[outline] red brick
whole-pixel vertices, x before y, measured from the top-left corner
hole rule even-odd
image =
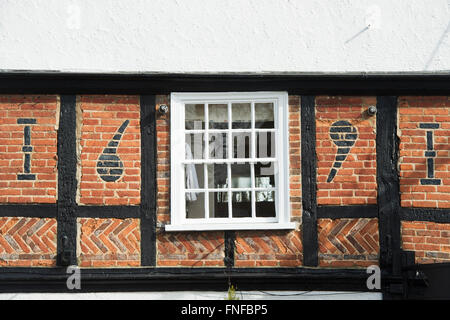
[[[56,113],[56,106],[58,102],[57,96],[12,95],[14,96],[0,96],[0,113],[3,117],[0,121],[0,160],[0,173],[0,195],[22,195],[22,197],[1,197],[0,202],[23,203],[56,203],[56,174],[50,174],[56,172],[56,153],[57,137],[56,126],[58,117]],[[17,118],[24,117],[37,118],[38,125],[31,125],[31,144],[33,148],[31,155],[31,172],[37,175],[36,181],[25,181],[17,180],[17,174],[23,172],[23,155],[22,150],[24,125],[17,123]],[[8,191],[11,187],[24,190],[22,193],[17,193],[14,188]],[[41,184],[43,179],[53,183]],[[10,180],[11,184],[2,183]],[[45,197],[38,197],[42,195],[48,195]],[[44,173],[52,175],[42,175]]]
[[[368,106],[369,101],[375,101],[375,97],[352,97],[330,96],[317,96],[316,101],[316,142],[317,146],[316,151],[318,155],[317,188],[318,204],[325,205],[346,205],[376,203],[377,194],[376,175],[376,162],[375,133],[376,117],[365,117],[364,113]],[[336,120],[347,120],[357,128],[358,138],[347,157],[338,170],[332,182],[328,183],[327,178],[334,162],[337,150],[329,135],[329,128]],[[333,190],[331,195],[320,192],[328,189]],[[364,191],[368,193],[360,193],[360,197],[354,197],[356,191]]]
[[[136,205],[140,203],[140,132],[139,121],[134,120],[140,118],[139,100],[136,96],[100,95],[88,95],[79,97],[79,110],[82,119],[81,134],[81,152],[80,156],[81,162],[81,180],[79,194],[88,195],[91,191],[94,197],[82,196],[78,199],[81,205],[101,204],[106,205]],[[120,179],[113,183],[103,181],[96,171],[97,162],[99,157],[119,127],[126,120],[130,120],[129,124],[121,138],[116,155],[121,159],[124,171]],[[135,147],[130,149],[127,145]],[[97,191],[110,191],[102,193]]]

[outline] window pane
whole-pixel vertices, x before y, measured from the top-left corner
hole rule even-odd
[[[205,109],[203,104],[186,104],[185,107],[185,129],[190,130],[194,130],[205,129]]]
[[[227,170],[227,164],[209,164],[207,165],[208,175],[208,188],[220,189],[224,188],[228,188],[227,177],[228,177]]]
[[[250,164],[231,164],[232,186],[232,188],[251,188],[251,169]]]
[[[244,192],[232,192],[232,214],[233,218],[247,217],[251,217],[252,215],[252,207],[251,202],[252,204],[251,195],[252,195],[251,191],[246,191]]]
[[[232,128],[235,129],[251,128],[251,104],[249,103],[233,103],[232,106]]]
[[[205,193],[203,192],[198,193],[192,192],[186,192],[185,199],[186,197],[186,218],[191,219],[200,219],[205,218]]]
[[[201,133],[198,133],[194,134],[186,134],[185,137],[186,141],[185,146],[185,158],[186,160],[197,159],[203,159],[204,157],[204,135]]]
[[[228,129],[228,105],[226,104],[211,104],[207,106],[209,107],[208,108],[209,128],[212,129]]]
[[[257,191],[255,192],[256,208],[256,217],[274,217],[276,216],[275,207],[275,191]]]
[[[258,158],[274,158],[276,157],[275,150],[275,132],[257,132],[256,135],[256,151],[257,149],[256,156]]]
[[[233,133],[232,135],[233,149],[233,158],[251,158],[252,154],[251,153],[251,132],[241,132],[239,133]]]
[[[227,218],[229,217],[228,208],[228,191],[224,191],[222,192],[210,192],[209,195],[209,217],[212,218]]]
[[[258,188],[274,188],[275,186],[275,163],[273,162],[263,163],[259,162],[255,164],[255,187]]]
[[[228,157],[228,152],[227,148],[228,142],[227,136],[229,136],[225,133],[213,133],[209,134],[209,158],[212,159],[227,159]]]
[[[204,187],[204,171],[203,164],[189,164],[185,165],[185,188],[188,189],[203,189]]]
[[[275,128],[274,123],[274,108],[273,103],[256,103],[255,106],[255,128]]]

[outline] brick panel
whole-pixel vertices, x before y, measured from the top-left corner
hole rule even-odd
[[[298,267],[302,265],[303,253],[302,240],[301,231],[295,231],[287,232],[285,231],[239,231],[236,233],[235,266],[238,267]]]
[[[319,266],[324,267],[362,267],[378,264],[379,244],[378,219],[359,218],[361,219],[318,219],[318,226],[319,256]]]
[[[417,207],[450,208],[450,98],[445,96],[437,97],[399,97],[399,127],[398,134],[400,138],[400,157],[399,161],[400,179],[401,203],[402,207]]]
[[[0,96],[0,203],[55,203],[57,198],[57,131],[59,116],[59,97],[53,96],[8,95],[10,96]]]
[[[56,226],[57,224],[56,219],[42,218],[7,217],[2,217],[0,220],[0,266],[15,267],[23,267],[38,266],[47,267],[56,266]]]
[[[157,141],[156,145],[157,147],[157,221],[164,223],[170,223],[170,111],[171,113],[170,104],[170,97],[166,95],[156,95],[156,110],[158,110],[161,104],[169,105],[169,113],[163,114],[156,112],[157,117],[156,121]]]
[[[168,233],[160,233],[157,238],[157,265],[162,267],[166,266],[195,267],[224,267],[224,251],[225,247],[224,240],[224,232],[170,232]]]
[[[402,245],[402,250],[414,251],[416,263],[424,264],[433,263],[450,262],[450,224],[444,224],[429,222],[411,222],[403,221],[401,225]]]
[[[78,237],[79,239],[79,263],[81,267],[132,267],[140,265],[140,230],[139,219],[104,219],[82,218],[78,219],[79,231]]]
[[[293,221],[301,221],[302,211],[302,200],[301,177],[301,122],[300,96],[289,95],[289,120],[288,124],[289,136],[289,171],[290,193],[291,219]]]
[[[369,116],[366,111],[369,107],[376,104],[376,97],[351,97],[329,96],[317,96],[316,101],[316,127],[317,177],[317,204],[322,205],[350,205],[375,204],[377,200],[376,167],[376,116]]]
[[[79,167],[81,177],[78,193],[78,203],[85,205],[136,205],[140,203],[140,112],[138,96],[88,96],[80,96],[78,100],[79,128],[80,148],[79,152],[81,161]]]

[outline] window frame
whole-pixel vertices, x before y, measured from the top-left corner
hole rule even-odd
[[[288,92],[259,92],[171,92],[170,134],[170,159],[171,181],[170,202],[171,208],[170,212],[171,218],[170,223],[164,227],[166,231],[240,230],[258,230],[295,229],[296,223],[290,221],[289,182],[289,165]],[[277,146],[275,160],[278,171],[275,184],[276,192],[275,208],[276,212],[275,218],[252,217],[248,218],[210,218],[208,213],[205,209],[205,218],[197,219],[186,219],[186,210],[184,172],[185,136],[186,132],[185,125],[185,104],[192,104],[196,103],[203,104],[229,103],[237,102],[241,103],[245,101],[254,103],[263,102],[274,102],[275,142]],[[251,158],[240,159],[243,163],[262,162]],[[205,130],[208,134],[208,124],[205,117]],[[232,132],[230,122],[228,131]],[[251,128],[252,135],[256,128]],[[227,160],[233,163],[235,159]]]

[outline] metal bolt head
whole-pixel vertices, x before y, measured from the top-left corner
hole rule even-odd
[[[377,108],[374,106],[370,106],[367,111],[369,115],[373,116],[374,115],[377,113]]]
[[[159,111],[161,114],[165,114],[167,113],[169,109],[167,105],[160,105],[159,110]]]

